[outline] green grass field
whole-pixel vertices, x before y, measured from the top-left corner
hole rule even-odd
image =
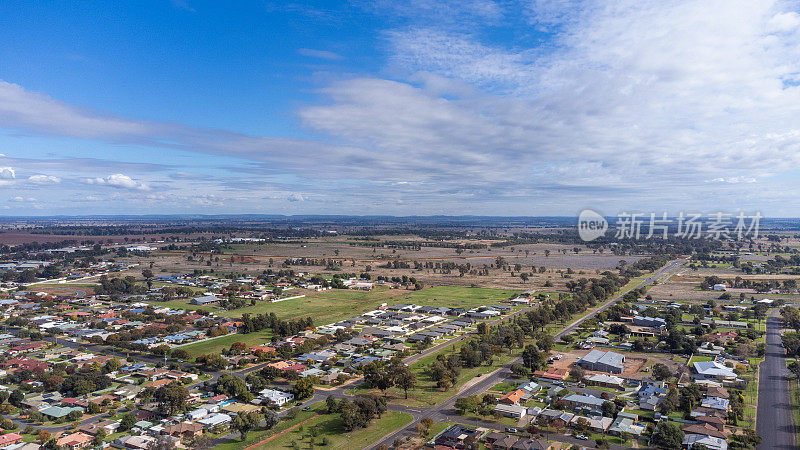
[[[469,381],[492,372],[509,362],[521,353],[520,349],[514,349],[514,353],[510,355],[506,352],[494,358],[494,362],[491,366],[485,365],[472,368],[463,368],[458,377],[455,384],[451,389],[444,391],[438,388],[427,372],[427,368],[436,358],[437,354],[448,354],[460,348],[461,340],[433,354],[424,357],[409,366],[416,376],[417,382],[416,386],[408,391],[408,399],[405,399],[405,393],[397,388],[391,388],[387,391],[387,395],[394,398],[393,402],[415,407],[429,407],[438,404],[455,395],[463,385]],[[377,390],[372,390],[361,385],[347,392],[353,394],[372,392],[380,394]]]
[[[237,318],[246,313],[253,315],[275,313],[280,319],[290,319],[311,316],[317,326],[324,325],[347,319],[376,308],[382,304],[413,303],[425,306],[471,307],[499,303],[517,294],[517,291],[496,289],[440,286],[426,288],[419,291],[392,290],[382,285],[371,291],[360,291],[341,289],[310,293],[303,291],[308,297],[271,303],[259,301],[256,305],[228,311],[217,307],[190,305],[187,300],[178,300],[163,302],[150,302],[155,306],[166,306],[176,309],[202,309],[210,311],[219,316]]]
[[[245,441],[237,439],[215,446],[215,449],[222,450],[238,450],[257,443],[270,436],[277,434],[313,417],[318,413],[324,411],[325,406],[324,402],[313,405],[311,410],[307,411],[300,411],[295,419],[282,421],[271,430],[256,430],[249,432]]]
[[[795,427],[795,431],[796,437],[800,439],[800,386],[798,383],[800,382],[797,377],[792,377],[789,382],[790,388],[790,394],[792,406],[792,410],[794,421]]]
[[[337,414],[327,414],[321,415],[304,424],[300,432],[300,426],[256,448],[264,449],[292,448],[292,442],[296,442],[300,448],[311,448],[312,439],[315,446],[321,446],[323,438],[328,438],[328,445],[323,448],[344,449],[366,448],[378,441],[386,435],[410,423],[413,419],[410,414],[391,411],[383,414],[380,419],[374,419],[367,428],[358,429],[348,433],[344,432],[341,420]],[[312,438],[312,429],[318,435]]]
[[[243,342],[249,346],[271,342],[273,336],[270,331],[262,331],[246,334],[231,334],[201,342],[194,343],[179,347],[178,348],[188,351],[194,357],[202,354],[219,353],[224,348],[229,348],[234,342]]]

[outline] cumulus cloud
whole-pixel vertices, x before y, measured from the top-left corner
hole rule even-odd
[[[291,193],[287,196],[287,200],[291,202],[301,202],[307,200],[307,197],[301,194],[297,193]]]
[[[18,202],[16,203],[23,202],[27,202],[31,203],[37,201],[37,199],[32,197],[27,197],[27,198],[20,196],[16,196],[11,199],[12,202]]]
[[[143,183],[139,182],[124,174],[113,174],[106,177],[90,178],[85,180],[86,184],[103,185],[119,188],[134,190],[149,190],[149,186]]]
[[[37,175],[33,175],[28,178],[28,182],[38,185],[48,185],[57,184],[61,182],[61,178],[55,176],[38,174]]]
[[[0,179],[5,180],[12,180],[16,178],[16,174],[14,169],[11,167],[0,167]]]

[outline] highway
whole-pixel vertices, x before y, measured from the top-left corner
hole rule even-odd
[[[757,449],[796,449],[795,434],[795,426],[793,418],[788,379],[789,371],[786,367],[785,353],[781,343],[780,330],[783,323],[778,315],[780,311],[776,309],[767,317],[766,352],[765,359],[760,367],[756,430],[762,441]]]

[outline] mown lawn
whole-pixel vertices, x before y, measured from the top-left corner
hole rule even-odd
[[[366,448],[378,441],[386,435],[410,423],[414,419],[409,414],[391,411],[384,413],[380,419],[374,419],[367,428],[358,429],[348,433],[344,431],[338,414],[329,414],[321,415],[304,424],[302,428],[298,427],[256,448],[263,449],[293,448],[292,442],[296,442],[300,448],[311,448],[311,441],[316,446],[322,446],[323,439],[327,439],[329,444],[323,448],[340,449],[347,449]],[[312,436],[315,432],[316,436]]]
[[[244,442],[238,438],[219,445],[215,446],[215,450],[238,450],[257,443],[268,437],[279,433],[312,417],[325,410],[325,404],[323,402],[312,405],[312,409],[308,411],[300,411],[295,419],[282,421],[271,430],[265,430],[261,429],[252,431],[247,434],[247,438]]]
[[[249,346],[271,342],[274,336],[268,329],[263,331],[245,334],[230,334],[216,338],[201,342],[194,343],[179,347],[176,347],[185,350],[195,357],[202,354],[218,353],[225,348],[229,348],[234,342],[243,342]]]

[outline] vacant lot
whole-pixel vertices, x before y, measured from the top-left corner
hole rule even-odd
[[[624,369],[623,373],[618,375],[624,378],[646,378],[649,374],[641,370],[648,368],[657,363],[661,363],[666,365],[674,372],[677,368],[680,355],[670,355],[635,353],[620,351],[625,356]],[[576,361],[587,354],[591,350],[573,350],[562,354],[562,359],[553,362],[552,366],[561,369],[571,369]],[[614,351],[613,349],[599,348],[596,349],[603,351]],[[603,372],[587,371],[590,374]]]
[[[380,419],[374,419],[367,428],[359,429],[346,433],[343,428],[341,420],[338,414],[323,414],[307,422],[301,427],[294,428],[275,438],[256,447],[262,449],[292,448],[294,443],[298,444],[298,448],[313,448],[313,445],[320,445],[324,437],[328,440],[328,445],[323,448],[342,449],[366,448],[391,432],[405,426],[413,420],[412,416],[405,413],[391,411],[383,414]],[[313,429],[317,437],[311,437]]]
[[[273,337],[272,333],[268,331],[262,331],[246,334],[231,334],[207,340],[178,347],[189,352],[193,358],[202,354],[207,354],[214,353],[219,354],[222,349],[226,349],[236,342],[243,342],[249,346],[257,345],[267,343],[272,341]]]

